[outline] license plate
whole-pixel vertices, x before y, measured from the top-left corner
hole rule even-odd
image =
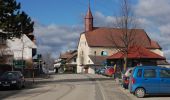
[[[3,84],[3,86],[8,87],[6,86],[10,86],[10,84]]]
[[[7,82],[6,81],[3,85],[3,86],[7,87],[5,86],[9,86],[11,85]]]

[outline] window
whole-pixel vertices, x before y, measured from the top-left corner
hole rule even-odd
[[[103,56],[107,56],[109,54],[105,51],[102,51],[101,54]]]
[[[95,50],[94,53],[95,57],[97,53]]]
[[[161,69],[163,70],[160,70],[160,77],[163,78],[170,78],[170,70],[165,69]]]
[[[139,69],[137,75],[137,77],[142,77],[142,69]]]
[[[74,58],[74,62],[76,62],[76,58]]]
[[[145,69],[144,72],[144,78],[155,78],[156,77],[156,73],[155,69]]]

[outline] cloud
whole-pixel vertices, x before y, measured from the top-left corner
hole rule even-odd
[[[156,21],[153,23],[158,24],[165,24],[170,23],[166,21],[169,20],[170,20],[170,16],[169,18],[170,12],[170,0],[139,0],[138,4],[135,7],[136,10],[135,11],[136,14],[143,17],[146,17],[151,20]]]
[[[100,12],[98,10],[96,13],[95,11],[94,18],[94,25],[98,27],[113,27],[114,25],[115,20],[116,22],[116,18],[112,16],[106,16]]]
[[[76,49],[78,39],[79,39],[80,34],[82,31],[82,27],[80,26],[59,26],[54,24],[48,25],[42,25],[38,23],[35,23],[35,25],[34,29],[35,29],[34,33],[36,37],[36,41],[38,46],[38,52],[43,53],[51,52],[54,56],[56,56],[60,54],[60,53],[65,51],[68,50],[72,49]]]
[[[148,23],[142,25],[147,32],[150,36],[151,37],[155,40],[159,42],[159,43],[163,49],[165,55],[170,61],[170,55],[169,50],[170,52],[170,45],[169,47],[170,42],[169,37],[170,39],[170,30],[169,32],[170,26],[170,8],[170,0],[139,0],[138,4],[134,6],[135,10],[135,13],[138,17],[143,19],[145,20],[144,23]]]

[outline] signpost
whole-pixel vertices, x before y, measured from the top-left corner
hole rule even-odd
[[[17,68],[24,69],[25,65],[25,60],[14,60],[13,63],[14,67]]]

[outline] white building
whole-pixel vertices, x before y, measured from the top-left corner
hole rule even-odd
[[[31,60],[32,62],[33,53],[34,49],[35,51],[37,47],[35,43],[31,40],[24,34],[21,38],[14,38],[11,40],[8,39],[7,42],[8,47],[13,51],[15,61],[16,60],[21,60],[23,58],[25,60]]]

